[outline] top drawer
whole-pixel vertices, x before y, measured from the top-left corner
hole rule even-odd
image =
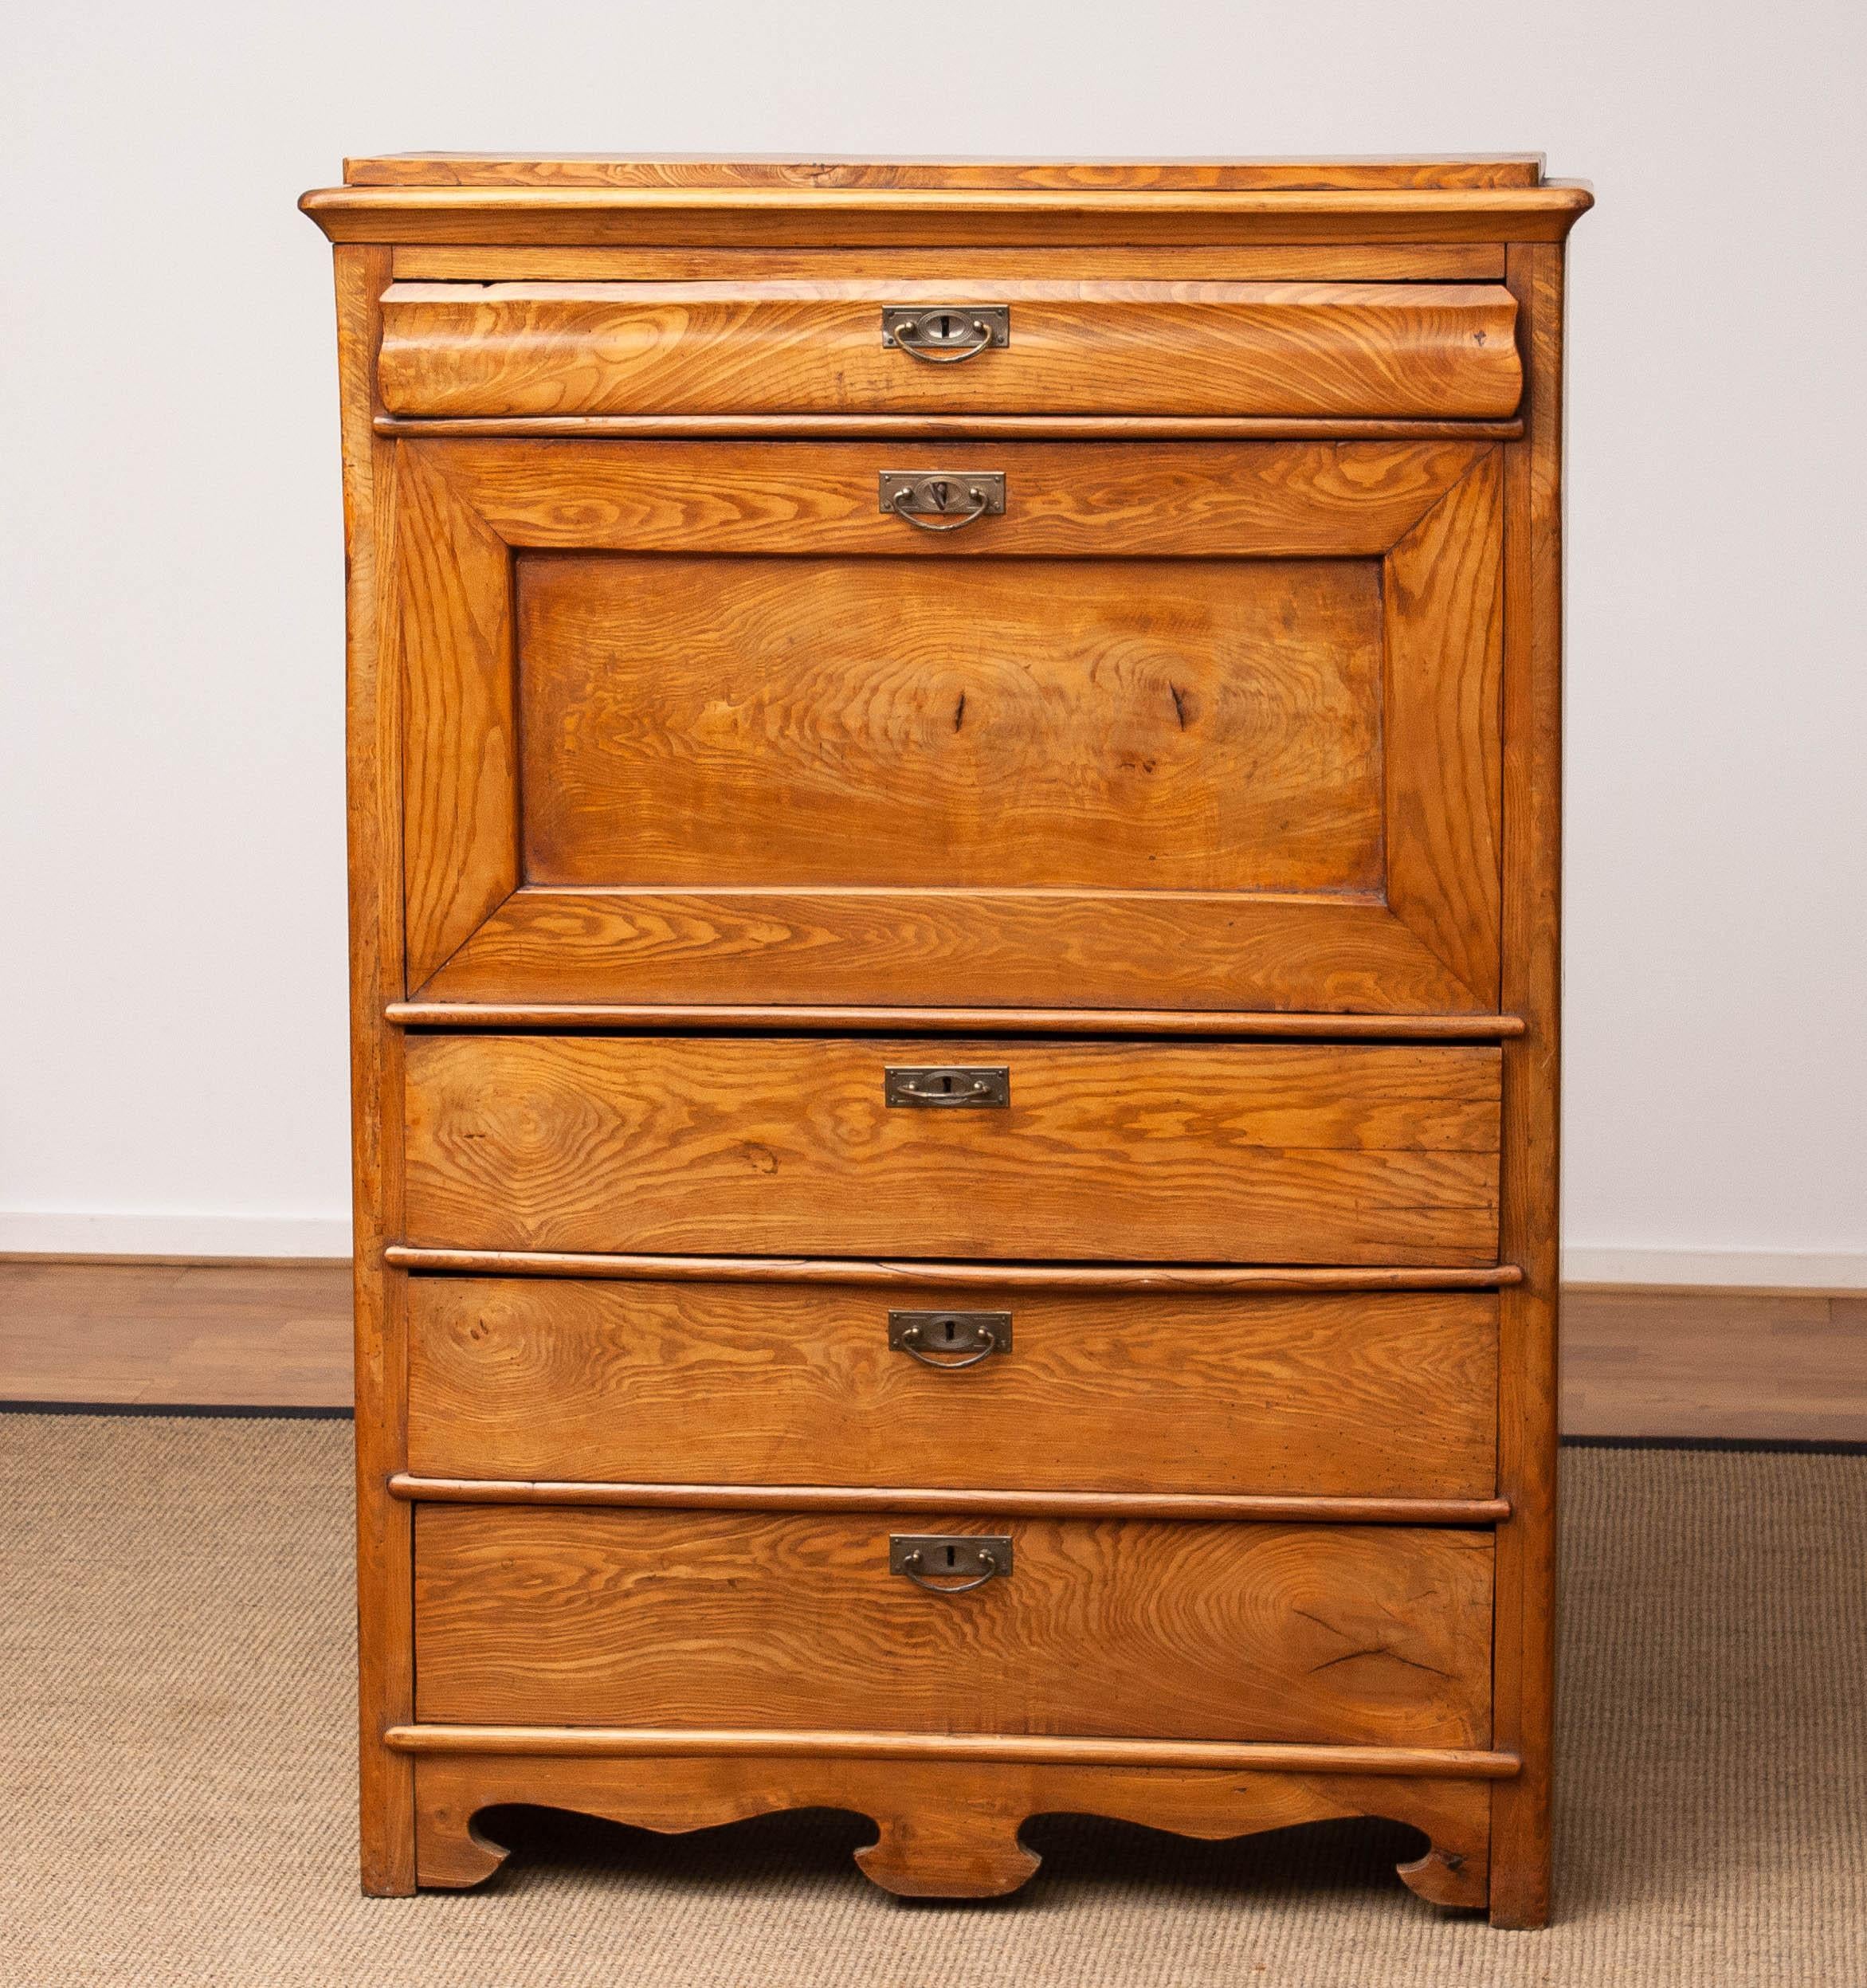
[[[385,293],[378,391],[394,416],[511,418],[630,414],[975,414],[1496,419],[1514,413],[1522,390],[1512,296],[1489,284],[1002,281],[963,284],[891,282],[393,284]]]

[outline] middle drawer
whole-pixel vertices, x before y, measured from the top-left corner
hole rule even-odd
[[[406,1223],[411,1243],[484,1249],[881,1257],[1472,1266],[1496,1259],[1500,1057],[1496,1047],[664,1037],[416,1035],[406,1045]]]
[[[493,1480],[1167,1493],[1489,1497],[1495,1487],[1496,1298],[1492,1292],[1282,1293],[830,1281],[804,1277],[578,1280],[418,1276],[409,1282],[409,1468],[420,1476]]]

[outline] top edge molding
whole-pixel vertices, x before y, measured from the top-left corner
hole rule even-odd
[[[826,245],[941,246],[1282,243],[1410,243],[1560,241],[1593,200],[1578,184],[1548,182],[1518,186],[1336,189],[1050,188],[748,186],[347,186],[308,192],[299,204],[333,241],[375,245],[783,246]]]
[[[360,187],[751,188],[754,187],[1230,191],[1526,187],[1542,183],[1543,160],[1538,154],[1347,158],[1099,159],[1074,161],[922,157],[872,159],[833,156],[809,159],[769,155],[732,159],[700,155],[561,155],[429,152],[345,159],[344,184]]]

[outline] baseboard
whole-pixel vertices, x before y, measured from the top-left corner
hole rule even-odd
[[[1564,1287],[1610,1286],[1826,1292],[1867,1290],[1867,1252],[1812,1253],[1569,1246],[1562,1252]]]
[[[343,1259],[351,1253],[351,1223],[343,1217],[0,1210],[0,1256],[88,1257],[155,1260]],[[1867,1252],[1815,1253],[1573,1246],[1562,1253],[1565,1285],[1833,1291],[1867,1290]]]
[[[351,1252],[351,1224],[346,1218],[332,1216],[261,1216],[218,1214],[148,1214],[112,1211],[0,1210],[0,1256],[84,1257],[167,1260],[347,1258]]]

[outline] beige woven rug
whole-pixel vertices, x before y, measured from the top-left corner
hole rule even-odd
[[[849,1861],[865,1825],[840,1814],[771,1817],[681,1839],[512,1810],[520,1853],[487,1892],[377,1902],[358,1896],[352,1851],[349,1426],[335,1422],[1,1415],[0,1810],[10,1843],[0,1874],[0,1982],[41,1988],[95,1983],[256,1988],[1412,1988],[1413,1984],[1860,1988],[1867,1982],[1867,1457],[1569,1451],[1560,1923],[1541,1935],[1502,1934],[1417,1902],[1390,1873],[1414,1839],[1385,1825],[1337,1825],[1215,1846],[1068,1817],[1031,1826],[1045,1865],[1022,1894],[986,1906],[903,1905],[870,1887]]]

